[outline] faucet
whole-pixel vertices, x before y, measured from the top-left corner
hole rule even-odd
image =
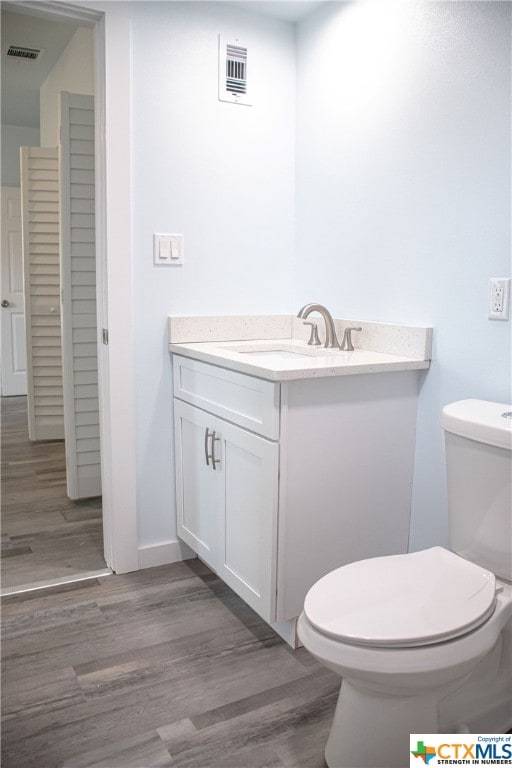
[[[346,328],[344,334],[342,342],[340,346],[340,350],[347,351],[354,351],[354,347],[352,341],[351,332],[355,331],[362,332],[362,326],[356,327],[352,326]]]
[[[326,334],[324,347],[339,348],[339,342],[337,338],[333,319],[329,311],[322,305],[314,303],[310,303],[302,307],[296,316],[304,320],[313,312],[317,312],[324,318]]]

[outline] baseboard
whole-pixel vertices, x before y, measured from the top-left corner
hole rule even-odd
[[[294,649],[302,647],[302,643],[299,638],[297,632],[297,618],[286,620],[271,624],[272,629],[278,634]]]
[[[197,556],[185,543],[178,540],[172,540],[162,544],[145,546],[138,548],[139,568],[143,569],[172,563],[197,557]]]

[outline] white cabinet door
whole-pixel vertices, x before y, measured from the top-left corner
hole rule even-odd
[[[240,428],[186,403],[174,399],[178,534],[225,582],[267,621],[275,621],[278,487],[278,444]]]
[[[261,616],[269,622],[275,620],[277,525],[278,495],[278,444],[218,419],[215,428],[220,440],[215,449],[220,461],[216,471],[223,477],[219,483],[220,541],[217,569],[219,576]]]
[[[201,410],[175,399],[174,403],[177,500],[177,531],[179,536],[209,565],[215,570],[218,550],[218,471],[212,469],[212,459],[206,459],[207,453],[211,452],[213,422],[215,418]]]

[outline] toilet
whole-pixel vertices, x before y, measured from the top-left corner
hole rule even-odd
[[[473,399],[452,403],[443,409],[442,424],[445,434],[451,550],[439,546],[408,554],[384,556],[351,563],[323,576],[308,592],[297,627],[300,640],[318,661],[342,677],[338,702],[324,754],[329,768],[395,768],[409,763],[409,735],[439,733],[503,733],[512,728],[512,406]]]

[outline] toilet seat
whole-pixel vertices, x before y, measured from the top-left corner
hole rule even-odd
[[[326,575],[311,588],[305,599],[304,614],[312,626],[320,632],[341,642],[369,647],[400,648],[428,645],[459,637],[483,624],[494,611],[496,600],[496,586],[494,574],[441,547],[435,547],[420,552],[374,558],[349,564]]]

